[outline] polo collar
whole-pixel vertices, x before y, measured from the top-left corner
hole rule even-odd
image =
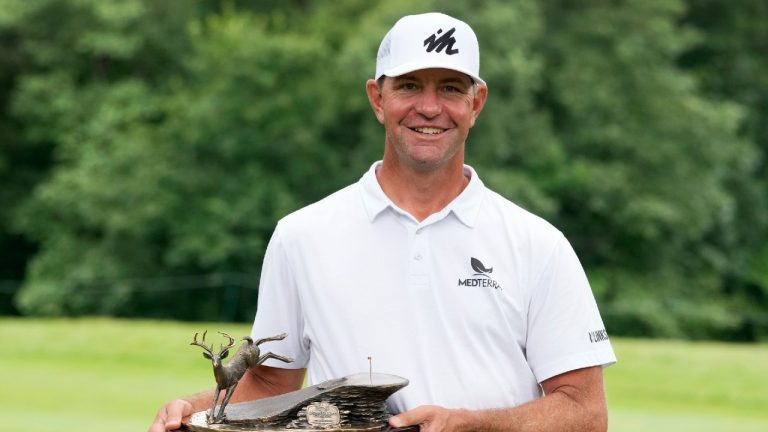
[[[485,190],[485,186],[473,168],[468,165],[464,165],[464,173],[471,179],[462,193],[446,206],[440,213],[451,212],[465,225],[470,228],[474,227],[478,218]],[[383,162],[377,160],[359,180],[359,184],[363,202],[368,218],[371,223],[385,210],[390,208],[396,211],[402,211],[386,196],[376,178],[376,172]]]

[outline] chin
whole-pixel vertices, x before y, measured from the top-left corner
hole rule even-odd
[[[443,159],[423,158],[410,158],[407,160],[407,164],[417,171],[424,172],[434,171],[443,167],[447,164],[448,160]]]

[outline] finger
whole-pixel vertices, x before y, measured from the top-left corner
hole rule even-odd
[[[421,406],[399,414],[390,418],[389,421],[390,426],[397,428],[408,426],[417,425],[426,422],[430,415],[430,407]]]
[[[153,422],[149,427],[148,432],[166,432],[165,424],[166,414],[166,408],[163,406],[157,414]]]
[[[164,405],[158,412],[153,422],[147,432],[164,432],[181,428],[181,422],[184,416],[189,414],[191,410],[191,406],[187,401],[181,400],[175,400]]]
[[[164,431],[175,430],[181,427],[182,418],[189,414],[190,406],[188,402],[184,401],[174,401],[166,406],[166,416],[164,424]]]

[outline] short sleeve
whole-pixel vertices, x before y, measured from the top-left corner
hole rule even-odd
[[[287,337],[281,341],[269,342],[262,346],[263,351],[270,351],[280,355],[291,357],[295,360],[291,363],[285,363],[278,360],[268,359],[264,364],[268,366],[293,369],[306,368],[309,358],[309,345],[304,338],[304,324],[303,315],[297,288],[284,243],[280,236],[279,223],[268,245],[262,267],[258,299],[258,307],[250,336],[255,340],[259,338],[269,337],[283,333],[288,333]]]
[[[572,247],[561,234],[550,256],[544,265],[530,295],[529,304],[526,352],[528,362],[538,382],[572,370],[598,365],[607,366],[617,361],[609,340],[588,281],[583,269]]]

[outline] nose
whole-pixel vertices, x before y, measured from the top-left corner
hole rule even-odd
[[[426,86],[421,93],[415,108],[418,113],[428,118],[433,118],[440,114],[441,108],[436,88],[432,86]]]

